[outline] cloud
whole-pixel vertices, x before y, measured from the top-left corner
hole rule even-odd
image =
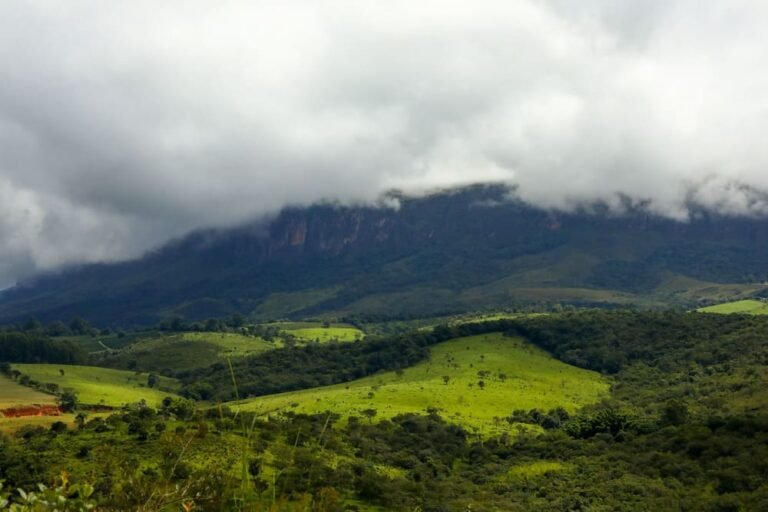
[[[635,2],[511,1],[240,1],[109,2],[72,0],[47,2],[1,1],[0,5],[0,286],[37,271],[83,261],[106,261],[135,256],[154,245],[195,228],[233,224],[293,204],[323,199],[372,200],[388,188],[422,189],[485,180],[516,182],[524,199],[549,207],[565,207],[588,200],[615,201],[620,193],[647,201],[660,213],[685,219],[690,200],[733,214],[763,214],[768,210],[762,190],[768,189],[768,146],[762,140],[768,126],[767,4],[757,1],[684,0]]]

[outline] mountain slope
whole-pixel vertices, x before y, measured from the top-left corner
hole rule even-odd
[[[331,314],[425,314],[523,302],[691,304],[717,298],[746,297],[761,290],[768,271],[768,220],[720,217],[700,210],[688,224],[633,210],[621,216],[599,213],[558,213],[535,208],[509,197],[509,191],[496,186],[476,186],[420,198],[399,197],[400,208],[350,207],[329,204],[283,210],[274,220],[232,229],[194,233],[138,260],[119,264],[90,265],[23,283],[0,295],[0,321],[20,320],[32,315],[46,321],[81,315],[100,324],[145,324],[173,316],[198,319],[237,312],[266,318]]]

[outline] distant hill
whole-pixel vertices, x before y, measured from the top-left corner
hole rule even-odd
[[[762,292],[768,273],[768,220],[719,216],[700,209],[687,224],[631,208],[620,217],[597,205],[589,212],[562,213],[538,209],[515,199],[512,191],[498,186],[475,186],[422,197],[398,196],[399,208],[322,204],[304,208],[287,208],[272,220],[229,229],[195,232],[133,262],[89,265],[21,283],[0,295],[0,321],[18,321],[32,316],[48,321],[82,316],[100,325],[142,325],[177,316],[189,319],[201,319],[239,312],[262,320],[316,316],[414,316],[530,303],[605,304],[696,307],[719,301],[747,298]]]
[[[700,312],[726,314],[742,314],[763,315],[768,314],[768,303],[760,300],[747,299],[737,301],[724,303],[705,307],[699,309]]]

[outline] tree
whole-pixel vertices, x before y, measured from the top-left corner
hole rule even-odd
[[[78,398],[76,393],[72,390],[64,390],[57,399],[58,404],[62,411],[67,412],[72,412],[77,408],[78,404]]]
[[[69,328],[72,333],[76,335],[82,335],[89,334],[93,328],[91,324],[86,320],[80,317],[76,317],[70,322]]]
[[[153,388],[157,385],[158,381],[158,377],[155,373],[150,373],[148,376],[147,381],[147,385],[149,388]]]
[[[78,428],[82,429],[84,427],[86,420],[88,416],[87,413],[83,412],[78,412],[75,418],[75,421],[78,427]]]
[[[42,329],[42,325],[35,317],[30,317],[25,323],[23,329],[28,332],[33,331],[38,331]]]
[[[679,426],[687,422],[690,414],[686,404],[678,400],[670,400],[665,405],[662,412],[661,422],[665,425]]]
[[[373,418],[377,415],[377,410],[370,408],[361,411],[361,414],[369,419],[369,423],[372,423]]]
[[[441,377],[445,385],[447,385],[449,382],[451,377],[449,375],[445,375]]]

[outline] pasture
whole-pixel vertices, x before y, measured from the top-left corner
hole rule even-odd
[[[118,368],[136,368],[146,371],[166,373],[173,371],[180,371],[209,366],[216,362],[222,362],[229,358],[245,357],[276,348],[277,344],[268,342],[260,338],[231,333],[207,332],[186,332],[175,334],[163,334],[141,339],[119,351],[106,355],[99,361],[100,365]]]
[[[18,406],[39,405],[52,405],[56,403],[55,397],[35,390],[17,383],[9,378],[0,375],[0,409],[4,409]]]
[[[750,299],[748,300],[741,300],[705,307],[698,310],[700,312],[726,314],[746,314],[761,315],[768,314],[768,303],[757,300]]]
[[[365,334],[364,332],[349,324],[337,323],[332,323],[325,327],[321,322],[276,322],[264,325],[277,327],[283,331],[294,336],[299,340],[305,342],[316,342],[323,343],[335,340],[339,342],[350,342],[364,338]]]
[[[242,409],[267,414],[283,411],[314,413],[330,410],[346,416],[362,416],[375,414],[375,420],[409,412],[422,413],[431,408],[436,409],[448,420],[487,434],[509,431],[513,428],[504,419],[516,409],[548,409],[560,406],[571,412],[587,404],[596,402],[608,394],[609,382],[599,374],[568,365],[521,339],[505,337],[500,332],[451,340],[433,347],[428,361],[396,372],[386,372],[347,383],[256,398],[239,403]]]
[[[116,407],[145,400],[150,406],[156,406],[167,396],[175,394],[171,390],[176,388],[176,380],[160,377],[156,388],[147,388],[148,374],[88,366],[48,364],[14,364],[13,368],[39,382],[57,384],[61,390],[72,389],[77,393],[80,403],[87,405],[102,405]]]

